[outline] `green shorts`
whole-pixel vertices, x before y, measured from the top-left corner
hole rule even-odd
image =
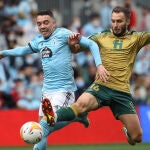
[[[136,114],[136,112],[133,99],[131,94],[124,92],[109,88],[105,86],[95,83],[93,83],[86,91],[86,92],[91,94],[96,97],[99,107],[105,106],[109,106],[113,113],[116,118],[117,120],[118,118],[118,116],[124,114]]]

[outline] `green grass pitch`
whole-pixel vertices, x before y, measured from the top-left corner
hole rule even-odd
[[[148,144],[140,143],[142,144],[138,144],[135,146],[131,146],[127,144],[105,144],[89,145],[69,145],[53,146],[48,146],[47,150],[150,150],[150,142],[149,144],[147,143]],[[0,147],[0,150],[32,150],[32,147]]]

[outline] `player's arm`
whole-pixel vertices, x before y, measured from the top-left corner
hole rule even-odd
[[[34,53],[32,49],[31,50],[30,46],[25,46],[21,47],[18,47],[13,49],[5,50],[0,51],[0,59],[7,56],[22,56],[28,54],[30,54]]]
[[[139,32],[142,33],[137,35],[141,35],[139,37],[139,41],[136,43],[139,45],[141,45],[141,47],[146,46],[144,45],[150,44],[150,32]]]
[[[75,53],[85,50],[90,50],[94,58],[96,66],[97,66],[101,64],[102,64],[101,57],[100,58],[100,53],[98,45],[96,44],[97,43],[83,36],[79,36],[81,35],[78,33],[74,33],[70,35],[68,39],[68,43],[70,46],[72,52]]]
[[[94,58],[96,66],[103,64],[102,63],[100,55],[100,53],[98,45],[96,44],[97,43],[83,36],[81,36],[79,41],[79,45],[84,48],[85,46],[85,49],[89,49],[91,52]]]
[[[79,44],[80,45],[83,47],[85,47],[90,50],[94,58],[95,63],[97,68],[97,71],[98,75],[103,82],[106,82],[108,79],[110,74],[109,73],[102,64],[100,53],[99,47],[98,46],[96,42],[94,42],[94,41],[82,36],[80,39]]]
[[[93,41],[85,37],[81,36],[77,33],[70,35],[68,41],[68,42],[71,46],[74,49],[71,49],[75,52],[77,52],[82,51],[79,49],[85,49],[83,50],[89,49],[91,52],[94,58],[96,66],[97,66],[97,70],[98,74],[102,81],[106,82],[107,81],[109,77],[109,73],[102,64],[100,53],[100,51],[98,45]]]
[[[68,39],[68,43],[70,47],[72,53],[78,53],[79,52],[88,50],[88,48],[87,47],[83,47],[80,45],[79,44],[80,39],[81,37],[79,33],[74,33],[70,35]]]

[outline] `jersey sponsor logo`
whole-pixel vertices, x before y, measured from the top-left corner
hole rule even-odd
[[[121,40],[115,40],[113,43],[114,46],[113,49],[118,50],[122,50],[123,41]]]
[[[47,47],[45,47],[42,51],[42,58],[48,58],[52,57],[52,53],[51,49],[50,49]]]

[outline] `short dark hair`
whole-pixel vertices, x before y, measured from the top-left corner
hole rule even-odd
[[[90,15],[90,20],[93,20],[95,18],[99,18],[101,16],[97,13],[95,12]]]
[[[53,18],[54,18],[53,12],[50,10],[41,10],[43,11],[39,11],[37,14],[37,16],[42,15],[48,15]]]
[[[116,6],[112,11],[112,13],[120,13],[120,12],[124,13],[124,14],[126,18],[126,19],[130,19],[130,14],[131,16],[129,9],[125,8],[126,7]]]

